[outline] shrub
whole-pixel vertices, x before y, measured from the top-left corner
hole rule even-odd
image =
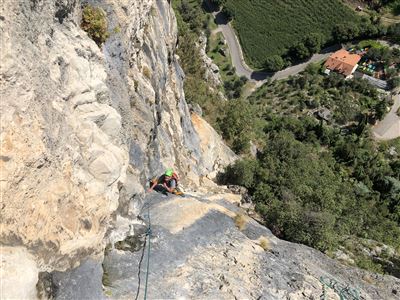
[[[148,78],[149,80],[151,77],[151,72],[149,68],[150,67],[144,66],[142,70],[144,76]]]
[[[235,224],[240,231],[242,231],[245,227],[248,221],[246,217],[242,214],[236,214],[236,216],[234,218]]]
[[[265,61],[264,64],[264,68],[268,71],[275,72],[280,70],[284,68],[285,64],[283,58],[277,55],[273,55],[275,56],[268,57]]]
[[[357,37],[358,36],[360,32],[360,28],[354,23],[340,23],[335,26],[333,30],[333,36],[335,41],[338,42],[348,41],[353,39]]]
[[[400,77],[394,77],[390,79],[389,82],[390,85],[392,89],[396,88],[400,86]]]
[[[253,160],[246,159],[235,162],[233,165],[229,165],[226,169],[223,180],[223,183],[228,183],[243,186],[247,188],[252,187],[254,180],[254,174],[257,167],[257,161]]]
[[[101,8],[97,8],[90,5],[83,7],[82,16],[81,28],[88,33],[89,37],[94,40],[99,47],[104,43],[107,38],[108,38],[109,34],[107,30],[107,21],[105,12]]]
[[[259,243],[260,247],[261,247],[266,251],[267,251],[271,250],[271,246],[270,242],[268,238],[264,236],[261,236],[259,239]]]

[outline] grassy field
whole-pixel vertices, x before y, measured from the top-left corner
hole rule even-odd
[[[226,5],[228,9],[234,12],[234,18],[233,25],[237,32],[248,64],[256,68],[262,68],[262,64],[268,56],[277,55],[283,55],[289,47],[294,45],[303,39],[306,34],[313,33],[322,33],[328,41],[331,37],[331,31],[336,24],[355,21],[357,17],[348,6],[343,5],[341,1],[337,0],[284,0],[280,1],[268,0],[228,0]]]

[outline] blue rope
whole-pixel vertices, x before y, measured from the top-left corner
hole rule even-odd
[[[147,269],[146,274],[145,289],[144,300],[148,299],[147,298],[148,279],[149,273],[150,258],[151,238],[152,231],[151,228],[151,224],[149,207],[148,205],[148,215],[147,213],[148,221],[148,228],[146,234],[146,235],[148,238],[148,244],[147,263]]]
[[[339,295],[340,299],[341,300],[358,300],[360,299],[359,292],[358,290],[352,288],[348,285],[345,286],[341,284],[335,280],[331,278],[325,278],[321,276],[320,281],[323,285],[323,298],[320,299],[326,299],[326,292],[325,288],[326,286],[332,289]]]

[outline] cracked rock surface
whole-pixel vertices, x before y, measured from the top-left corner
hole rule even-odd
[[[303,245],[286,242],[275,237],[269,230],[252,219],[243,215],[244,223],[239,230],[234,218],[243,213],[239,206],[240,196],[227,193],[217,194],[191,193],[185,198],[172,196],[166,197],[153,193],[145,198],[145,207],[149,206],[151,226],[151,239],[148,292],[148,297],[160,299],[319,299],[324,295],[329,299],[339,299],[339,294],[332,289],[324,286],[321,279],[326,282],[333,279],[342,289],[347,286],[358,291],[361,299],[396,299],[400,286],[400,281],[394,277],[378,275],[354,268],[344,266],[318,251]],[[144,292],[145,280],[147,268],[147,247],[134,252],[109,249],[103,265],[109,284],[106,288],[106,294],[111,298],[128,299],[135,298],[138,288],[139,263],[142,253],[144,253],[140,271],[141,283],[139,289],[141,297]],[[143,219],[147,221],[147,207],[142,212]]]

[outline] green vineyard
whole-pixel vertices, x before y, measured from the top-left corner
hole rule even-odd
[[[332,30],[336,24],[348,23],[356,21],[357,17],[352,11],[339,0],[266,0],[227,0],[225,5],[234,17],[233,25],[238,34],[247,63],[256,68],[262,68],[267,57],[274,55],[284,55],[290,47],[295,45],[303,39],[307,35],[311,33],[317,33],[322,34],[325,38],[325,42],[331,40]]]

